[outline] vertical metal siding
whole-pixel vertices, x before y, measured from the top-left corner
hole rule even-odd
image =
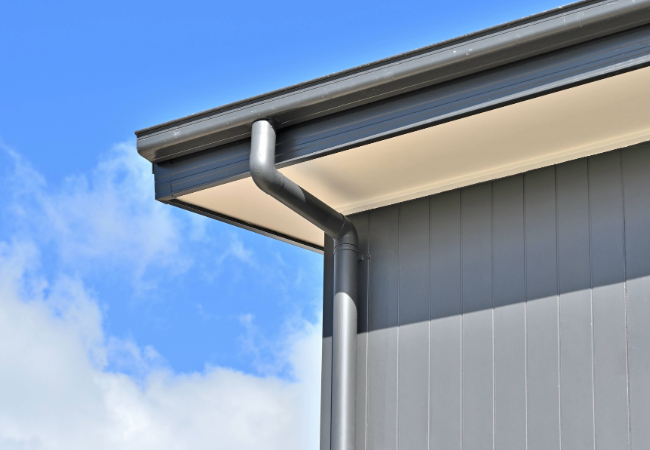
[[[428,395],[429,373],[429,320],[422,321],[422,317],[429,318],[429,201],[427,197],[400,205],[399,212],[399,304],[398,316],[399,328],[398,351],[398,448],[406,448],[414,450],[426,450],[428,446],[428,412],[429,408]]]
[[[650,142],[636,146],[355,215],[364,257],[360,267],[357,414],[357,450],[412,449],[546,449],[647,448],[650,436],[650,182]],[[331,291],[326,287],[331,274],[331,247],[326,245],[322,425],[321,449],[329,449],[329,396],[331,345]]]
[[[556,169],[556,179],[557,193],[556,201],[558,240],[558,272],[559,276],[560,366],[561,443],[563,447],[579,450],[594,449],[593,382],[593,360],[591,286],[588,165],[586,158],[559,165]]]
[[[461,244],[462,274],[462,407],[462,443],[464,449],[483,450],[491,449],[493,445],[493,362],[492,309],[491,216],[491,183],[486,183],[461,190]]]
[[[621,166],[621,151],[615,151],[589,158],[590,215],[591,233],[592,288],[594,355],[594,365],[595,423],[608,425],[595,427],[595,438],[599,448],[627,448],[628,440],[627,351],[625,289],[625,266],[623,188]]]
[[[622,151],[622,165],[624,193],[624,202],[626,265],[627,326],[629,385],[629,413],[631,449],[647,449],[650,442],[650,278],[650,151],[648,144]]]
[[[461,246],[460,225],[461,221],[460,204],[460,191],[453,191],[430,197],[430,256],[431,276],[430,313],[430,378],[429,383],[430,415],[429,438],[430,448],[460,449],[462,416],[461,409],[462,394],[461,375],[461,314],[462,310],[461,295]]]
[[[557,252],[555,192],[555,168],[551,167],[524,174],[524,206],[527,298],[526,305],[526,358],[527,442],[529,450],[555,450],[560,448],[559,385],[559,330],[557,264]]]
[[[399,277],[398,220],[399,206],[395,205],[371,211],[369,217],[369,250],[371,257],[369,269],[368,314],[369,319],[367,381],[368,408],[367,425],[367,449],[397,449],[398,359],[398,295]]]
[[[520,175],[495,181],[492,185],[492,249],[494,320],[494,437],[495,447],[500,449],[517,450],[526,448],[526,303],[524,228],[524,177]]]

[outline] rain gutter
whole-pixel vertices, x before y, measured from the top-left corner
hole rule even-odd
[[[158,162],[250,137],[251,124],[257,120],[272,118],[276,129],[282,128],[478,72],[650,23],[650,0],[586,0],[478,32],[324,77],[145,129],[136,132],[138,152],[151,162]]]

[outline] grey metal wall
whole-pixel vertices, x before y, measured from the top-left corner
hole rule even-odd
[[[371,256],[360,263],[357,410],[357,449],[532,449],[650,449],[650,142],[632,147],[355,215],[364,254]],[[329,406],[330,402],[332,269],[331,243],[326,244],[325,259],[322,419],[321,448],[329,450]]]

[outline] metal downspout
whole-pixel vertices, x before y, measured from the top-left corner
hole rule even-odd
[[[334,291],[332,389],[331,450],[355,450],[356,373],[357,311],[356,307],[357,289],[358,237],[355,227],[349,219],[321,201],[281,174],[275,167],[275,150],[276,134],[271,124],[265,120],[253,122],[250,161],[250,173],[257,186],[266,193],[278,200],[322,230],[334,240]]]

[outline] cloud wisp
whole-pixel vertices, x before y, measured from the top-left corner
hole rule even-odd
[[[56,245],[58,254],[64,262],[77,271],[84,267],[83,262],[101,261],[103,269],[121,267],[129,270],[135,283],[142,283],[146,270],[160,266],[177,273],[185,272],[191,265],[191,260],[183,256],[178,247],[181,224],[164,205],[151,200],[152,179],[149,166],[138,158],[133,145],[124,143],[115,146],[102,158],[90,175],[67,176],[61,188],[51,189],[43,177],[19,153],[4,146],[4,150],[12,160],[14,169],[8,176],[8,184],[12,186],[11,209],[19,227],[18,234]]]
[[[12,214],[18,222],[13,232],[0,238],[0,362],[0,415],[0,449],[157,449],[308,449],[317,447],[320,392],[320,325],[298,317],[288,317],[281,339],[273,344],[269,364],[287,370],[290,376],[280,376],[275,372],[249,374],[226,367],[211,366],[194,373],[176,373],[151,346],[142,347],[135,341],[106,334],[101,298],[85,282],[84,275],[95,267],[115,267],[133,274],[134,289],[147,289],[147,271],[157,266],[177,276],[192,267],[193,261],[178,248],[180,229],[197,225],[182,223],[150,198],[150,175],[144,171],[131,145],[117,146],[97,167],[91,177],[78,176],[67,179],[64,189],[49,191],[45,181],[17,152],[10,152],[16,167],[13,184],[21,187],[12,193]],[[236,236],[227,246],[227,254],[245,264],[260,264]],[[53,245],[62,262],[54,274],[44,271],[43,247]],[[200,222],[194,233],[185,233],[192,239],[201,239]],[[42,224],[27,219],[41,214]],[[124,365],[129,370],[115,371]]]

